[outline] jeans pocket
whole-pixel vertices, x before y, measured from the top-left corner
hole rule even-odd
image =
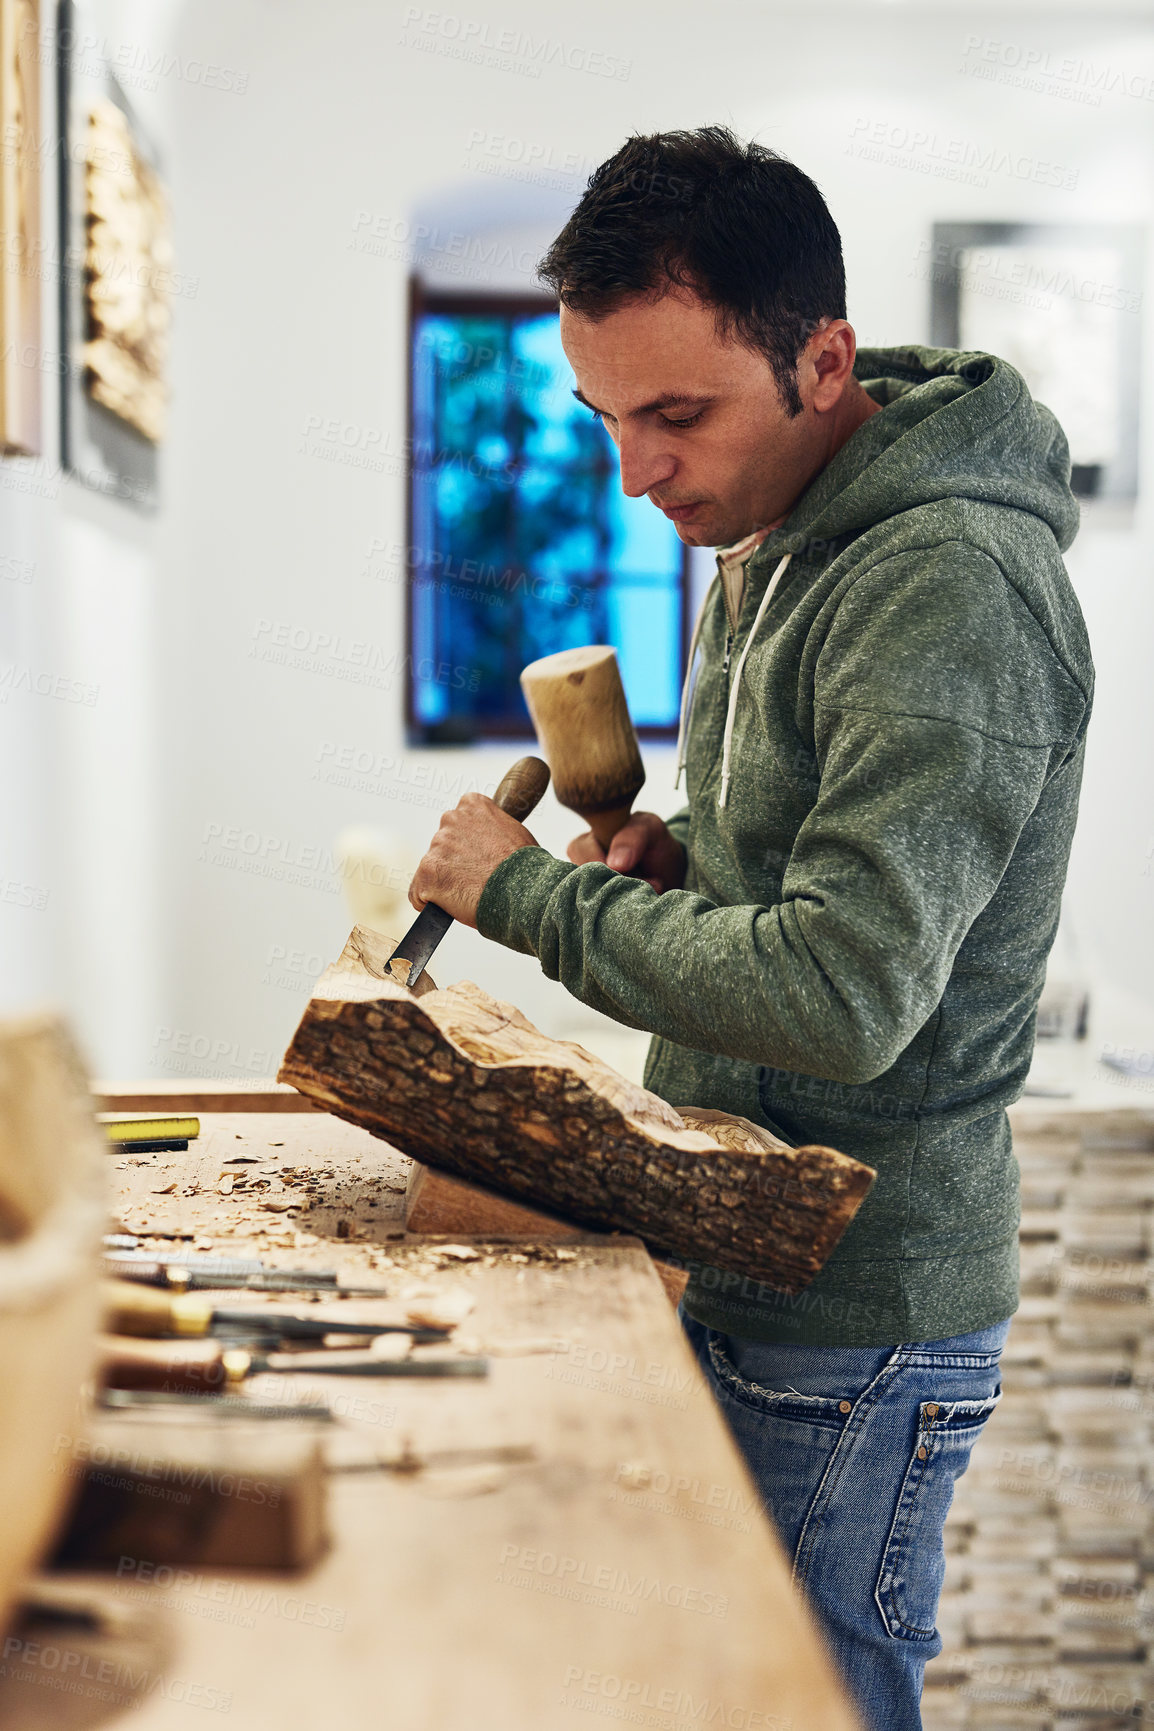
[[[718,1386],[723,1395],[763,1415],[813,1426],[840,1434],[852,1409],[849,1401],[834,1397],[814,1396],[770,1389],[745,1377],[734,1363],[726,1347],[726,1335],[714,1330],[708,1330],[707,1341],[709,1358]]]
[[[966,1468],[972,1450],[985,1423],[1002,1397],[1000,1386],[991,1397],[980,1401],[924,1402],[920,1404],[917,1434],[882,1559],[874,1597],[891,1637],[927,1642],[935,1637],[935,1617],[944,1577],[943,1529],[953,1496],[955,1483]]]

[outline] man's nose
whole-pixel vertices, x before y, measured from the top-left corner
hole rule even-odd
[[[620,438],[619,451],[622,490],[628,497],[640,497],[671,480],[677,466],[674,454],[657,443],[642,436],[626,433]]]

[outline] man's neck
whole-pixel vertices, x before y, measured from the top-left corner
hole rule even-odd
[[[821,457],[785,512],[774,521],[765,526],[767,532],[774,530],[786,521],[801,496],[842,447],[865,422],[881,409],[882,405],[873,400],[857,380],[853,378],[832,413],[829,424],[822,429],[822,440],[819,446]]]

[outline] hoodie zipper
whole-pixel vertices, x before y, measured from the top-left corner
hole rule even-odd
[[[721,562],[719,557],[719,580],[727,622],[727,633],[723,665],[723,675],[727,684],[736,632],[737,623],[731,611],[728,587],[720,571]]]

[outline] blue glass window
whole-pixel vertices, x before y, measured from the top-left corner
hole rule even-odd
[[[532,731],[520,692],[519,673],[529,661],[565,648],[605,642],[615,646],[634,723],[651,736],[675,731],[685,646],[686,558],[674,526],[645,499],[626,499],[621,490],[616,452],[606,431],[572,395],[573,377],[560,345],[557,314],[538,303],[441,300],[415,304],[412,339],[409,725],[415,739],[428,742],[526,735]]]

